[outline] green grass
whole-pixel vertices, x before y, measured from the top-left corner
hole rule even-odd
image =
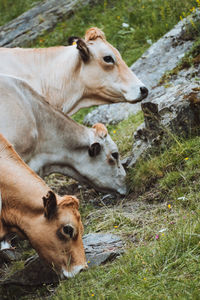
[[[182,141],[177,138],[177,142],[168,149],[163,153],[158,156],[151,156],[147,158],[149,159],[138,161],[137,165],[129,170],[128,179],[131,188],[135,191],[142,192],[155,184],[160,178],[160,184],[162,188],[166,189],[171,189],[175,186],[182,184],[181,188],[183,188],[188,182],[194,178],[199,179],[199,168],[198,170],[200,155],[200,137],[194,137],[194,138]]]
[[[153,157],[144,162],[139,162],[136,171],[132,169],[131,177],[129,174],[129,180],[134,186],[140,183],[135,181],[137,173],[141,182],[140,187],[149,185],[149,180],[153,177],[152,187],[156,184],[156,190],[163,192],[166,200],[162,203],[157,200],[150,205],[143,201],[145,194],[140,195],[136,203],[132,202],[127,206],[102,207],[100,211],[93,211],[88,214],[91,232],[106,231],[123,235],[127,242],[127,252],[118,260],[105,266],[94,268],[81,274],[76,278],[60,283],[52,299],[98,299],[199,299],[200,279],[200,266],[199,262],[200,256],[200,170],[200,136],[186,140],[180,140],[179,143],[175,143],[168,149],[158,156]],[[136,237],[134,245],[131,241],[132,236]],[[161,228],[165,230],[160,232]]]
[[[174,138],[174,143],[159,155],[152,155],[146,160],[139,161],[137,165],[129,171],[128,181],[135,193],[141,194],[133,200],[125,200],[119,205],[109,207],[105,206],[97,211],[91,208],[87,216],[88,225],[87,232],[109,232],[122,235],[126,242],[126,253],[118,260],[105,266],[94,268],[81,274],[72,280],[61,282],[52,298],[57,300],[66,299],[168,299],[199,299],[200,279],[200,200],[200,136],[187,139]]]
[[[97,106],[92,106],[94,107],[84,108],[81,109],[72,116],[71,117],[73,120],[77,122],[82,124],[85,116],[95,108]]]
[[[122,157],[127,156],[130,154],[132,148],[133,140],[133,134],[136,129],[144,120],[142,110],[135,115],[131,115],[128,119],[124,120],[118,124],[116,125],[111,125],[107,126],[108,128],[109,133],[114,141],[118,144],[119,151]]]
[[[0,26],[5,24],[6,23],[22,14],[24,12],[33,7],[39,0],[0,0]]]
[[[173,27],[180,19],[180,16],[188,14],[193,6],[197,7],[197,2],[193,0],[184,0],[180,1],[174,0],[169,1],[165,0],[157,0],[153,1],[145,0],[123,0],[119,1],[113,0],[105,1],[98,1],[96,5],[92,4],[85,7],[80,7],[72,17],[58,24],[52,32],[46,33],[31,45],[40,47],[64,44],[66,44],[68,37],[72,35],[83,36],[85,32],[89,27],[96,26],[102,29],[105,33],[108,41],[118,49],[128,65],[132,64],[135,60],[139,58],[146,49],[154,42]],[[122,23],[127,23],[129,27],[123,27]]]
[[[61,283],[57,290],[56,296],[52,298],[58,300],[71,299],[138,299],[199,299],[200,277],[200,270],[199,257],[200,253],[199,234],[200,227],[199,224],[199,215],[186,214],[186,219],[180,217],[176,224],[167,226],[167,231],[159,236],[158,240],[155,240],[156,232],[147,245],[132,246],[127,253],[116,262],[112,264],[93,269],[81,274],[76,279],[68,280],[65,284]]]

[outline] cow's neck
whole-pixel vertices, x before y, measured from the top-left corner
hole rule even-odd
[[[37,176],[20,158],[8,144],[4,144],[0,143],[0,173],[5,175],[0,177],[0,188],[3,201],[3,206],[1,215],[0,234],[0,238],[3,238],[7,232],[16,232],[22,235],[25,229],[28,230],[32,225],[32,220],[35,220],[39,216],[43,215],[43,202],[42,197],[46,195],[49,189],[42,179]],[[25,236],[26,238],[26,231]]]
[[[20,201],[17,201],[17,198],[13,199],[11,199],[5,209],[2,210],[2,214],[1,218],[3,226],[2,228],[3,230],[0,234],[0,238],[3,239],[8,233],[13,232],[18,234],[21,238],[26,239],[30,237],[33,229],[34,231],[36,227],[39,222],[37,221],[43,218],[44,220],[44,209],[42,205],[38,205],[38,209],[37,210],[31,207],[24,207],[20,205]],[[12,207],[12,202],[10,201],[14,201],[18,204],[14,207]]]
[[[28,162],[30,167],[41,176],[44,176],[51,173],[51,169],[55,168],[60,168],[61,171],[63,167],[70,166],[70,170],[74,164],[77,164],[83,152],[87,152],[87,148],[94,134],[93,130],[77,123],[71,119],[60,112],[54,109],[43,101],[37,101],[38,106],[33,105],[34,113],[37,119],[37,124],[40,124],[39,133],[40,137],[38,138],[43,141],[38,144],[34,154],[30,161]],[[68,171],[65,175],[71,175]]]
[[[87,90],[82,79],[84,76],[84,69],[83,71],[84,64],[76,47],[65,47],[61,46],[59,47],[55,47],[35,49],[21,49],[15,50],[19,65],[13,69],[4,72],[21,78],[28,82],[32,88],[45,97],[45,100],[51,104],[54,107],[66,114],[71,115],[78,111],[81,107],[89,107],[94,105],[98,105],[110,103],[110,98],[105,99],[105,95],[101,96],[101,93],[95,90],[95,94],[91,87],[91,91]]]
[[[8,145],[10,144],[0,143],[0,172],[2,175],[0,178],[0,189],[2,194],[2,198],[6,199],[12,202],[10,206],[14,208],[16,207],[22,206],[25,211],[29,206],[30,207],[37,211],[42,205],[42,198],[47,192],[49,188],[42,179],[31,170],[21,159],[13,149]]]
[[[28,62],[28,67],[24,73],[23,68],[20,75],[38,92],[45,97],[46,101],[50,103],[54,107],[67,114],[75,104],[82,96],[84,89],[79,79],[79,75],[82,64],[82,61],[80,57],[79,52],[75,47],[60,47],[55,47],[40,49],[29,49],[24,53]],[[23,63],[23,56],[22,58],[22,65]]]

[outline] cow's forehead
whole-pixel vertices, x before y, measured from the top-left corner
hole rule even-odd
[[[115,57],[119,57],[119,52],[111,45],[107,42],[103,41],[103,40],[99,38],[96,40],[88,43],[88,46],[90,50],[93,54],[93,55],[97,56],[102,55],[110,55]]]
[[[112,140],[109,134],[108,134],[105,139],[105,145],[108,150],[113,153],[114,152],[118,152],[118,148],[114,141]]]
[[[65,207],[64,209],[62,208],[61,212],[59,209],[59,223],[63,225],[68,224],[70,224],[74,226],[74,227],[78,227],[79,226],[80,216],[79,212],[74,209],[70,207]]]

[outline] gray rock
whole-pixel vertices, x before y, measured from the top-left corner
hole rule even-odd
[[[70,16],[80,5],[80,0],[46,0],[23,14],[17,18],[4,25],[0,27],[0,47],[8,47],[25,46],[38,37],[38,36],[51,29],[60,21]],[[81,6],[86,5],[92,1],[89,0],[81,0]]]
[[[200,65],[195,68],[190,68],[187,72],[187,76],[184,78],[184,71],[177,75],[176,79],[171,81],[168,88],[160,87],[159,86],[155,88],[150,99],[143,102],[142,105],[142,109],[144,113],[144,122],[137,130],[134,135],[134,139],[131,162],[129,163],[129,167],[134,166],[138,159],[145,156],[154,149],[161,145],[174,135],[175,136],[180,135],[187,136],[193,132],[199,130],[200,118],[200,87],[197,79],[200,80]],[[196,77],[192,77],[195,69]]]
[[[130,115],[134,115],[138,113],[137,112],[141,110],[141,104],[139,103],[134,104],[124,103],[115,103],[117,104],[112,104],[104,105],[100,106],[85,116],[83,123],[86,125],[92,126],[94,124],[100,122],[106,125],[106,124],[110,124],[114,125],[129,117]]]
[[[88,266],[91,267],[91,266],[103,264],[114,259],[115,258],[119,255],[123,253],[123,243],[119,237],[115,235],[111,234],[92,233],[85,236],[84,236],[83,240],[86,256],[88,262]]]
[[[170,70],[177,66],[178,62],[191,47],[194,41],[193,41],[191,36],[188,36],[188,27],[190,24],[190,19],[184,19],[178,23],[175,27],[166,34],[150,47],[131,67],[131,69],[138,77],[149,89],[150,92],[147,100],[151,101],[152,97],[152,87],[158,84],[159,81],[166,71]],[[93,125],[94,123],[101,122],[105,124],[116,124],[121,121],[127,118],[131,114],[135,114],[139,111],[141,107],[139,103],[135,104],[130,104],[121,103],[117,104],[105,105],[100,106],[91,112],[86,116],[84,120],[84,124],[89,125]],[[196,23],[196,21],[200,20],[200,11],[198,11],[193,15],[193,19]]]
[[[8,249],[0,250],[0,266],[4,264],[4,263],[8,264],[20,258],[20,254],[14,249],[10,248],[12,249]]]
[[[89,267],[93,266],[97,266],[105,263],[112,260],[122,253],[124,244],[118,236],[111,234],[90,233],[84,236],[83,239],[87,262]],[[32,257],[25,265],[23,269],[14,273],[14,274],[2,281],[0,281],[0,285],[5,286],[15,285],[28,286],[35,286],[44,284],[57,283],[59,282],[59,277],[54,270],[47,266],[43,260],[41,260],[37,255]]]
[[[166,71],[170,70],[177,66],[178,62],[191,47],[194,41],[191,36],[187,36],[188,30],[188,26],[191,26],[189,18],[186,18],[181,21],[171,30],[150,47],[131,67],[131,68],[139,78],[149,89],[151,92],[151,88],[157,84]],[[197,21],[200,20],[200,11],[197,11],[193,16],[193,21]]]

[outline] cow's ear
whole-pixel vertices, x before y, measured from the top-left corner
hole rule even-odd
[[[101,149],[101,147],[100,143],[96,142],[92,144],[91,144],[90,148],[89,146],[88,152],[91,157],[95,157],[96,156],[100,153]]]
[[[66,205],[67,206],[71,206],[77,209],[78,211],[79,207],[79,200],[74,196],[70,195],[66,195],[61,199],[63,199],[62,204],[60,204],[61,207]]]
[[[78,44],[77,43],[77,41],[82,38],[76,36],[72,36],[68,38],[68,45]]]
[[[48,191],[47,195],[43,197],[44,211],[44,216],[49,220],[53,218],[54,217],[55,217],[57,210],[57,203],[56,196],[53,191]]]
[[[93,40],[97,40],[95,39],[100,38],[105,41],[106,39],[105,34],[104,36],[103,30],[102,32],[99,28],[95,27],[93,27],[89,29],[86,32],[85,37],[85,41],[87,42]]]
[[[90,53],[89,49],[86,44],[82,39],[78,39],[76,43],[77,44],[77,48],[79,51],[81,57],[84,62],[88,62],[90,57]]]
[[[97,123],[93,125],[92,128],[95,129],[95,133],[98,137],[103,138],[104,138],[108,135],[108,131],[104,124],[100,123]]]

